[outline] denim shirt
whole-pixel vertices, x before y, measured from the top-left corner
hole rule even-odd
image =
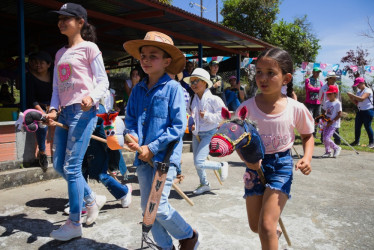
[[[125,121],[127,132],[133,135],[139,139],[139,146],[147,145],[154,156],[151,161],[159,161],[163,162],[167,147],[169,143],[175,140],[179,141],[175,147],[173,154],[171,155],[170,162],[179,165],[181,160],[182,146],[182,138],[187,125],[186,116],[186,106],[182,87],[179,83],[172,79],[165,73],[151,89],[148,89],[147,84],[148,78],[146,78],[135,86],[131,93],[127,107]],[[134,165],[137,166],[144,163],[138,159],[138,154],[136,154]]]

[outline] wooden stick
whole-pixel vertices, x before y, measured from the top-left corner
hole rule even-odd
[[[173,182],[172,181],[172,186],[182,198],[184,198],[191,206],[195,206],[194,205],[193,201],[189,199],[181,189]],[[125,140],[132,143],[136,143],[135,142],[128,134],[125,134]],[[141,155],[142,151],[141,148],[140,147],[138,151]],[[149,165],[153,167],[153,163],[152,162],[148,162]]]
[[[296,149],[293,145],[292,147],[293,149],[296,153],[299,159],[301,159],[301,158],[297,151],[296,150]]]
[[[103,138],[99,137],[95,135],[91,135],[91,138],[98,141],[102,142],[106,144],[107,142],[107,140]],[[58,122],[54,122],[55,125],[62,128],[67,130],[69,129],[68,126]],[[123,149],[127,151],[134,152],[134,151],[129,148],[125,145],[124,144]]]
[[[221,184],[219,185],[223,185],[223,184],[221,180],[217,170],[214,169],[214,173],[217,178],[218,182]],[[197,134],[196,137],[198,141],[199,142],[200,142],[200,138]],[[208,161],[209,160],[209,156],[207,156]]]
[[[281,228],[283,234],[285,238],[288,245],[291,246],[291,242],[286,230],[286,229],[280,216],[279,218],[279,224]],[[266,179],[263,172],[261,168],[260,167],[257,171],[258,174],[261,182],[265,185],[266,183]]]
[[[93,135],[91,135],[91,138],[98,141],[102,142],[106,144],[107,142],[107,140],[103,138]],[[55,125],[62,128],[67,130],[69,129],[68,126],[58,122],[54,122]],[[108,170],[107,173],[112,177],[118,182],[120,183],[122,182],[118,180],[118,179],[113,173]],[[124,149],[129,151],[133,152],[135,151],[133,151],[129,148],[124,146]]]

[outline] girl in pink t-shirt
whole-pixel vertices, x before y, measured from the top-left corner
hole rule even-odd
[[[97,217],[100,209],[106,201],[106,197],[97,195],[90,189],[82,174],[82,162],[97,121],[96,113],[99,100],[104,96],[109,85],[101,53],[94,41],[97,39],[93,28],[87,21],[87,12],[81,5],[72,3],[64,3],[59,11],[55,11],[58,15],[58,26],[61,33],[67,36],[68,44],[59,50],[56,55],[51,105],[47,117],[51,125],[56,118],[58,109],[62,109],[57,120],[68,127],[68,131],[56,126],[54,138],[53,168],[67,180],[70,210],[67,222],[58,229],[53,231],[50,236],[56,240],[65,241],[82,236],[81,214],[83,201],[85,201],[87,212],[86,224],[91,225]]]
[[[293,175],[293,160],[289,152],[295,139],[294,131],[295,127],[301,135],[305,155],[296,164],[296,170],[300,169],[303,174],[308,175],[311,171],[311,162],[314,145],[313,133],[314,129],[314,121],[311,115],[304,105],[288,97],[281,93],[282,86],[287,85],[292,87],[293,62],[290,56],[286,51],[277,48],[273,48],[262,53],[258,58],[256,65],[256,83],[260,91],[258,95],[244,102],[238,109],[245,105],[248,110],[248,118],[257,123],[258,130],[265,147],[265,155],[263,160],[253,164],[246,162],[247,168],[244,176],[246,205],[249,224],[252,231],[258,233],[262,244],[262,249],[278,249],[278,236],[281,232],[277,228],[280,215],[290,195],[290,191]],[[261,184],[256,170],[261,168],[264,173],[267,185]]]

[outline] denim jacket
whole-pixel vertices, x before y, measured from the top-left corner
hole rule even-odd
[[[127,132],[133,135],[139,139],[139,146],[147,145],[154,156],[151,161],[163,161],[165,156],[167,147],[170,142],[175,140],[179,140],[169,161],[179,166],[181,160],[182,146],[182,138],[187,125],[186,116],[186,106],[182,87],[179,83],[172,79],[165,73],[151,89],[148,89],[147,84],[148,78],[146,78],[135,86],[131,93],[127,107],[125,121]],[[143,163],[138,158],[138,154],[136,154],[134,165],[137,166]]]

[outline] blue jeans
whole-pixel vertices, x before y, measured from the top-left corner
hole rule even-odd
[[[360,142],[361,128],[363,124],[368,135],[369,140],[369,144],[374,143],[373,134],[373,130],[371,126],[374,114],[373,108],[369,110],[361,110],[357,112],[355,119],[355,142]]]
[[[205,170],[206,169],[220,170],[221,166],[222,166],[220,162],[218,162],[210,161],[206,160],[209,153],[209,145],[212,137],[217,130],[218,129],[213,129],[209,131],[198,132],[198,137],[199,135],[200,143],[199,141],[195,135],[193,135],[192,145],[193,149],[194,164],[198,175],[200,180],[200,184],[204,185],[208,185],[209,184]]]
[[[54,151],[53,158],[53,163],[54,169],[68,182],[68,190],[70,209],[70,213],[69,218],[73,221],[80,221],[83,200],[87,203],[92,203],[95,199],[95,195],[89,187],[82,174],[82,162],[90,140],[90,138],[95,127],[97,119],[96,114],[96,107],[92,107],[88,112],[82,112],[80,104],[73,104],[62,109],[61,113],[58,120],[59,122],[68,126],[69,130],[58,127],[56,127],[53,146]]]
[[[83,174],[86,180],[88,176],[92,179],[102,182],[107,189],[116,199],[120,199],[124,197],[128,192],[128,187],[120,183],[107,173],[110,164],[116,167],[120,166],[118,167],[126,172],[126,166],[120,150],[110,150],[106,144],[107,143],[100,142],[92,138],[85,154],[82,166],[84,170]],[[104,139],[105,135],[103,122],[104,122],[102,118],[98,118],[97,124],[93,134]],[[104,106],[100,104],[98,113],[105,113],[105,109]]]
[[[174,165],[170,165],[165,184],[162,194],[155,221],[151,229],[153,237],[157,245],[164,249],[172,249],[173,245],[171,236],[179,240],[192,237],[193,233],[192,227],[188,224],[174,208],[169,204],[168,199],[173,180],[176,176],[176,168]],[[137,166],[137,174],[139,183],[141,199],[141,207],[143,212],[145,211],[155,173],[156,169],[152,167],[147,163]]]
[[[266,187],[274,190],[278,190],[286,194],[290,200],[291,196],[290,194],[293,177],[293,159],[290,154],[290,150],[284,152],[280,152],[273,154],[265,154],[261,167],[267,182],[264,186],[260,181],[257,171],[247,168],[245,173],[243,177],[244,181],[245,191],[244,199],[247,196],[259,195],[263,195]]]

